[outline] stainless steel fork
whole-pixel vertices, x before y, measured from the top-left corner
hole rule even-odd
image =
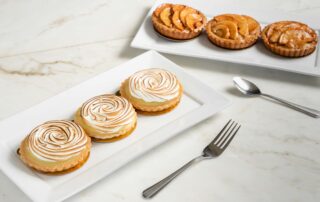
[[[205,159],[212,159],[213,157],[217,157],[222,154],[224,150],[225,150],[232,140],[238,131],[240,129],[241,125],[235,122],[230,119],[227,123],[219,133],[209,145],[205,147],[201,155],[193,159],[187,163],[179,169],[173,173],[152,186],[143,191],[143,197],[146,198],[151,198],[154,196],[168,184],[176,177],[189,167],[197,162],[198,162]]]

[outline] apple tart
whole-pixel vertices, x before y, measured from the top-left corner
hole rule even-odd
[[[220,47],[231,49],[241,49],[249,47],[256,42],[260,35],[261,29],[259,24],[256,20],[249,16],[244,15],[230,14],[225,14],[216,16],[206,24],[206,32],[209,39],[212,43]]]
[[[316,32],[307,25],[299,22],[291,21],[279,21],[266,26],[262,32],[262,39],[266,47],[273,52],[279,55],[289,57],[300,57],[308,55],[312,53],[316,48],[318,38]]]
[[[184,5],[174,4],[162,4],[153,12],[152,17],[152,22],[154,27],[157,32],[166,37],[173,39],[182,40],[191,39],[196,37],[200,35],[206,23],[206,17],[199,11],[193,8]]]

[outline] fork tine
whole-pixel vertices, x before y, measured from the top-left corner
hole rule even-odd
[[[222,136],[221,134],[221,137],[218,142],[215,143],[215,145],[219,145],[222,140],[223,140],[226,135],[227,134],[228,134],[230,129],[231,129],[235,122],[233,120],[230,125],[229,125],[227,129],[223,134]]]
[[[226,128],[232,120],[231,118],[225,125],[219,133],[210,144],[211,144],[217,141]]]
[[[222,149],[222,147],[227,140],[228,140],[230,136],[233,132],[236,127],[237,127],[238,123],[235,122],[235,124],[232,128],[230,132],[229,131],[229,130],[226,132],[223,138],[220,139],[222,140],[223,139],[222,143],[221,144],[217,144],[217,146],[221,147]],[[221,142],[220,140],[219,142]],[[230,127],[231,129],[231,126]]]
[[[223,147],[222,149],[225,150],[232,140],[239,130],[241,126],[242,125],[239,125],[235,132],[233,134],[227,142]]]

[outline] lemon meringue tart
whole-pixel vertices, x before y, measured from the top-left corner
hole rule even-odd
[[[122,97],[111,94],[105,94],[103,95],[95,96],[87,101],[80,107],[76,113],[75,118],[75,122],[82,126],[86,132],[94,141],[103,142],[112,142],[124,138],[132,133],[136,126],[137,118],[137,114],[131,103],[126,99]]]
[[[168,109],[173,109],[179,102],[182,96],[183,92],[183,87],[174,74],[166,70],[157,68],[152,68],[139,71],[135,73],[123,82],[120,88],[121,95],[129,100],[135,108],[141,111],[146,112],[156,113],[171,111]]]
[[[46,122],[38,126],[31,131],[22,142],[18,151],[18,153],[22,161],[27,165],[39,171],[47,173],[61,173],[74,170],[85,163],[89,156],[91,145],[91,139],[79,125],[71,121],[57,120]]]
[[[207,23],[206,28],[206,32],[209,39],[212,43],[220,47],[230,49],[243,49],[252,46],[258,39],[260,35],[261,29],[259,24],[256,20],[249,16],[244,15],[232,14],[222,14],[215,17]]]
[[[289,57],[300,57],[308,55],[312,53],[316,48],[318,38],[316,32],[307,25],[299,22],[291,21],[279,21],[266,26],[262,32],[262,39],[266,47],[271,51],[279,55]]]
[[[188,6],[176,4],[162,4],[153,12],[152,17],[152,22],[155,30],[164,36],[172,39],[181,40],[191,39],[196,37],[200,35],[206,23],[206,17],[199,11],[195,9]]]

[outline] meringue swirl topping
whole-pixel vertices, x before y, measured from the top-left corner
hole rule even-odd
[[[80,154],[83,149],[85,149],[87,142],[91,140],[85,133],[83,129],[75,123],[71,121],[60,121],[49,121],[42,124],[33,129],[28,136],[27,140],[29,144],[29,148],[33,155],[44,161],[50,161],[52,162],[63,161]]]
[[[148,69],[139,71],[132,75],[129,79],[129,90],[131,95],[137,99],[141,99],[147,102],[164,102],[178,97],[181,90],[181,87],[175,75],[168,71],[163,69],[154,68],[152,69]]]
[[[103,95],[97,96],[90,99],[83,104],[81,110],[81,116],[85,122],[89,123],[90,127],[94,128],[98,131],[102,133],[108,133],[110,134],[115,133],[122,129],[125,126],[132,124],[136,117],[136,113],[132,105],[125,98],[118,96],[110,94]]]

